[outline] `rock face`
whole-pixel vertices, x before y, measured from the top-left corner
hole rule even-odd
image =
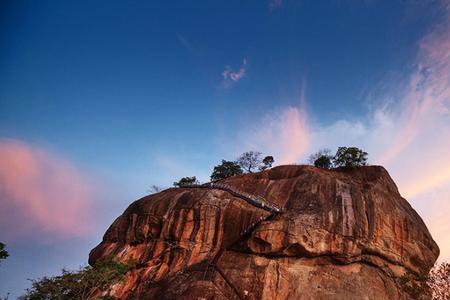
[[[90,263],[110,257],[123,262],[133,261],[135,265],[122,282],[103,292],[122,299],[322,299],[410,299],[399,279],[406,273],[421,275],[427,274],[437,258],[439,250],[421,218],[400,195],[395,184],[383,167],[373,166],[350,169],[325,170],[307,166],[280,166],[263,172],[233,177],[220,182],[245,193],[264,198],[282,208],[283,212],[277,213],[253,205],[237,194],[214,188],[173,188],[143,198],[133,203],[109,228],[102,241],[90,254]]]

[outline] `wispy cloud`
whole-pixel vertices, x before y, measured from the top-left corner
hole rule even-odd
[[[238,151],[242,152],[250,149],[254,149],[261,151],[265,154],[275,156],[277,164],[288,164],[297,162],[307,151],[309,144],[309,131],[307,123],[307,116],[304,110],[296,107],[288,107],[278,111],[270,113],[264,116],[262,120],[253,127],[246,129],[239,139],[239,143],[243,148]]]
[[[257,122],[252,125],[246,124],[246,128],[243,128],[238,136],[237,145],[237,149],[233,149],[232,152],[239,153],[250,150],[256,150],[260,151],[264,154],[276,156],[276,164],[289,164],[298,162],[306,153],[310,145],[310,130],[307,113],[303,106],[306,102],[306,80],[304,79],[300,82],[296,97],[296,102],[300,104],[296,107],[292,106],[276,109],[266,114]]]
[[[238,70],[234,70],[230,65],[227,65],[222,73],[222,87],[226,88],[239,81],[246,76],[247,72],[247,59],[244,58],[241,65]]]
[[[93,187],[85,178],[71,163],[44,149],[16,140],[0,140],[0,197],[1,201],[0,214],[0,225],[1,235],[4,239],[13,240],[25,238],[38,238],[43,241],[49,236],[52,240],[59,238],[83,237],[93,231],[93,220],[91,216],[92,209],[91,204],[93,196]]]
[[[370,163],[384,165],[395,179],[401,192],[422,215],[442,250],[441,258],[450,259],[450,241],[448,237],[450,230],[450,222],[445,221],[450,211],[450,18],[448,17],[433,28],[419,43],[417,58],[413,64],[414,68],[404,82],[396,82],[395,89],[379,94],[370,111],[362,118],[349,119],[345,118],[326,126],[310,122],[304,109],[288,107],[266,117],[258,124],[259,130],[246,130],[246,136],[241,140],[250,142],[244,145],[256,145],[251,149],[266,149],[274,154],[278,163],[304,162],[309,154],[323,147],[334,148],[343,145],[352,145],[364,148],[370,153]],[[395,96],[396,102],[391,101]]]

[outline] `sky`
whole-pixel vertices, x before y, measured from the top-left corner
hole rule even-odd
[[[441,249],[440,260],[450,260],[450,158],[450,2],[446,0],[375,0],[163,1],[7,1],[0,2],[0,241],[6,243],[11,256],[0,264],[0,296],[19,296],[30,284],[28,280],[57,273],[64,267],[74,269],[87,263],[88,253],[101,239],[108,226],[133,201],[149,193],[152,185],[167,187],[183,176],[194,176],[207,182],[213,168],[222,159],[233,160],[243,151],[254,150],[274,156],[276,164],[306,163],[308,156],[322,148],[335,149],[339,146],[357,146],[369,152],[369,164],[384,165],[396,182],[401,193],[421,215]]]

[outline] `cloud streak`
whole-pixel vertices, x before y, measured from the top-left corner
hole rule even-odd
[[[379,94],[372,108],[363,119],[340,119],[329,125],[315,124],[309,121],[305,109],[288,107],[265,117],[258,125],[259,130],[248,130],[242,140],[252,142],[243,145],[253,145],[252,149],[261,149],[274,154],[277,164],[306,161],[307,154],[325,147],[334,149],[339,146],[348,145],[362,147],[370,152],[370,164],[381,164],[387,168],[397,183],[401,192],[413,205],[425,220],[442,250],[441,259],[450,259],[450,240],[447,235],[450,230],[450,222],[446,222],[450,209],[450,20],[446,1],[447,16],[428,33],[418,44],[417,56],[412,71],[404,82],[395,82],[396,86],[386,93]],[[395,98],[396,102],[384,100]],[[383,82],[382,87],[390,84]]]
[[[222,82],[222,86],[225,87],[229,87],[234,83],[235,83],[239,81],[245,77],[247,73],[247,60],[243,58],[242,64],[239,68],[238,70],[233,70],[231,66],[229,65],[226,66],[224,71],[222,73],[222,78],[223,78]]]
[[[240,138],[241,142],[246,148],[241,149],[241,152],[247,149],[256,149],[268,155],[275,155],[277,164],[289,164],[294,163],[305,154],[309,144],[309,136],[306,113],[303,109],[292,107],[288,107],[278,112],[268,114],[253,128],[247,130]]]
[[[91,216],[91,203],[93,196],[93,187],[77,169],[69,162],[41,148],[16,140],[0,140],[0,197],[1,201],[0,214],[0,227],[2,238],[13,240],[27,238],[43,240],[47,239],[83,237],[87,234],[92,233],[94,225]]]

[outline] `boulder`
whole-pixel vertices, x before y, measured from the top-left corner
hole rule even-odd
[[[221,186],[231,187],[235,192],[213,186],[196,186],[170,189],[137,200],[110,226],[100,244],[91,251],[89,260],[91,264],[103,259],[111,258],[134,266],[122,281],[102,293],[123,299],[371,299],[411,299],[403,280],[406,273],[417,279],[429,272],[439,254],[439,249],[419,215],[399,193],[396,185],[383,167],[375,166],[326,170],[308,166],[279,166],[262,172],[237,176],[220,181]],[[248,198],[265,202],[264,208],[256,205]],[[281,208],[280,212],[268,209],[272,206]]]

